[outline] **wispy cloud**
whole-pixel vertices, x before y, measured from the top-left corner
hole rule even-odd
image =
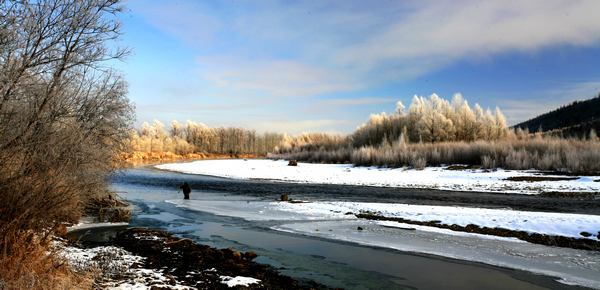
[[[600,82],[594,81],[583,81],[581,82],[565,83],[557,87],[547,90],[533,92],[521,93],[512,95],[510,99],[504,98],[499,98],[499,104],[504,115],[508,117],[508,124],[513,125],[519,123],[556,109],[563,105],[567,105],[574,100],[583,100],[595,97],[600,89]],[[594,92],[594,94],[589,93]]]
[[[219,88],[257,90],[263,91],[266,95],[278,97],[310,97],[321,94],[334,92],[351,91],[363,88],[360,84],[353,83],[351,79],[341,74],[337,74],[321,67],[316,67],[296,61],[284,60],[247,60],[236,57],[218,56],[199,56],[196,60],[200,66],[211,68],[204,75],[205,79],[213,81],[214,87]]]
[[[363,98],[361,99],[333,99],[329,100],[317,101],[318,105],[329,107],[352,106],[356,106],[381,103],[397,102],[398,100],[391,98]]]
[[[145,16],[144,19],[150,24],[167,33],[172,35],[188,44],[195,45],[205,44],[213,39],[217,31],[223,28],[221,21],[218,16],[210,13],[195,1],[180,1],[174,2],[170,1],[150,0],[145,0],[141,1],[132,1],[128,2],[128,7]]]
[[[262,131],[289,132],[293,134],[299,134],[303,132],[317,132],[315,131],[330,133],[339,133],[339,131],[331,130],[329,129],[338,125],[343,125],[348,123],[348,121],[332,120],[307,120],[303,121],[291,121],[271,122],[255,123],[254,127]]]
[[[444,67],[460,59],[486,58],[498,53],[511,51],[532,52],[551,45],[590,45],[600,41],[600,19],[595,11],[600,11],[600,2],[591,1],[437,1],[425,2],[406,17],[398,20],[375,32],[372,37],[361,43],[340,49],[335,59],[338,64],[364,68],[370,70],[380,67],[388,67],[399,71],[399,76],[405,79],[415,77]]]
[[[598,47],[600,43],[600,1],[389,1],[283,1],[247,2],[130,0],[129,5],[143,22],[152,26],[149,35],[172,42],[180,56],[171,51],[148,51],[144,55],[160,59],[160,63],[180,65],[182,69],[168,76],[168,84],[159,83],[164,79],[156,77],[157,82],[138,89],[141,111],[209,112],[242,112],[235,116],[261,126],[265,114],[287,114],[284,118],[263,124],[266,129],[287,131],[292,128],[297,131],[347,126],[349,121],[332,121],[336,117],[355,120],[367,118],[357,108],[368,107],[378,111],[397,101],[386,96],[410,96],[423,93],[411,90],[424,88],[414,80],[432,75],[458,63],[499,63],[505,55],[533,56],[544,50],[560,48]],[[498,93],[471,91],[482,98],[471,102],[500,107],[511,122],[521,121],[598,90],[583,84],[573,86],[550,84],[547,91],[530,94],[525,85],[515,85],[505,91],[524,91],[517,96],[505,99],[496,81],[494,88],[484,88]],[[443,90],[464,91],[443,82],[457,78],[447,78],[436,82],[427,93],[439,93]],[[170,100],[146,102],[153,93]],[[178,105],[152,107],[147,105],[166,103],[177,99]],[[544,95],[553,97],[542,102]]]
[[[228,85],[269,91],[284,96],[315,95],[326,92],[354,90],[390,81],[406,81],[441,69],[463,59],[486,59],[500,53],[515,51],[530,53],[551,45],[565,45],[582,46],[597,44],[600,39],[600,17],[596,16],[600,8],[600,1],[426,1],[417,3],[381,2],[366,4],[361,1],[325,2],[295,2],[243,3],[213,5],[182,0],[178,6],[155,1],[152,10],[145,8],[148,21],[160,29],[190,43],[200,46],[198,63],[214,73],[205,75],[221,88]],[[216,59],[225,61],[217,65]]]

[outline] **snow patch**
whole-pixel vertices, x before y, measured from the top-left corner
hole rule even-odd
[[[308,183],[407,188],[427,188],[445,190],[512,193],[529,194],[538,194],[542,192],[600,192],[600,183],[588,177],[581,177],[576,180],[528,182],[519,182],[502,180],[511,177],[535,176],[536,172],[532,170],[519,171],[499,169],[495,171],[475,170],[445,170],[441,167],[429,167],[422,170],[406,170],[402,168],[396,169],[369,167],[357,167],[345,164],[314,164],[300,163],[296,166],[288,166],[288,161],[279,160],[251,159],[247,161],[235,160],[202,160],[193,162],[156,165],[156,168],[192,174],[199,174],[240,179],[262,179],[300,183]]]
[[[238,276],[236,277],[225,276],[221,276],[222,282],[222,283],[227,285],[229,287],[234,287],[239,285],[242,286],[248,286],[252,284],[256,284],[261,282],[262,281],[254,278]]]

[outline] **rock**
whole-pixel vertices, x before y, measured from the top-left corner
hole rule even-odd
[[[242,254],[240,252],[235,251],[232,255],[235,260],[241,260],[242,258]]]
[[[588,237],[592,236],[592,234],[584,231],[585,232],[581,232],[580,235],[584,237]]]
[[[254,252],[252,251],[245,253],[245,258],[249,260],[251,260],[259,256]]]
[[[356,229],[360,231],[365,230],[363,228],[359,226],[359,227]]]
[[[290,160],[288,164],[288,166],[296,166],[298,165],[296,160]]]

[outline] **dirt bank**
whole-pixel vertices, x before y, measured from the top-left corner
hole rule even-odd
[[[190,153],[182,155],[177,154],[170,152],[134,152],[132,153],[124,153],[119,156],[119,159],[129,162],[134,166],[137,166],[139,162],[145,162],[154,161],[158,162],[165,161],[174,161],[188,159],[218,159],[241,158],[264,158],[268,156],[265,154],[226,154],[204,153]]]
[[[266,157],[266,154],[230,154],[198,153],[191,153],[180,155],[170,152],[135,152],[131,153],[123,153],[118,157],[122,160],[129,161],[152,160],[167,160],[190,159],[206,159],[229,158],[262,158]]]

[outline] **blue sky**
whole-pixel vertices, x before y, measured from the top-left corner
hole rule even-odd
[[[477,103],[485,109],[499,107],[506,117],[509,125],[523,121],[573,101],[595,97],[600,89],[600,1],[281,1],[199,1],[133,0],[127,2],[129,11],[122,16],[125,34],[120,43],[133,49],[133,54],[123,63],[116,64],[130,84],[129,97],[136,105],[137,119],[136,127],[156,119],[168,127],[173,119],[183,124],[189,120],[212,127],[225,125],[265,131],[295,134],[312,131],[348,134],[364,123],[371,113],[393,112],[399,100],[408,108],[413,96],[428,96],[434,93],[449,101],[455,93],[461,93],[472,107]]]

